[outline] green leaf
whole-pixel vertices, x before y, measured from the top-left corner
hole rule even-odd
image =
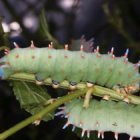
[[[42,10],[39,16],[39,27],[36,33],[37,35],[38,33],[38,37],[39,37],[41,41],[42,39],[46,40],[46,39],[53,42],[55,48],[58,49],[63,48],[63,47],[51,34],[49,30],[49,28],[46,17],[46,13],[45,9],[42,9]]]
[[[32,115],[37,113],[42,110],[42,109],[46,107],[46,105],[45,105],[49,99],[51,99],[50,95],[47,92],[43,87],[39,86],[34,83],[26,82],[16,81],[12,81],[13,90],[17,100],[19,101],[21,108],[25,109],[28,112],[32,114]],[[48,114],[46,114],[48,115],[43,118],[42,119],[46,121],[50,120],[54,118],[54,112]]]

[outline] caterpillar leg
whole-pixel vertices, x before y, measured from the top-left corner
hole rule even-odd
[[[127,103],[130,103],[129,94],[128,90],[125,88],[127,87],[115,86],[114,85],[113,90],[115,90],[122,98],[123,96],[123,101]]]
[[[91,82],[87,81],[87,84],[86,82],[87,87],[91,88],[92,87],[95,85]]]
[[[69,82],[69,89],[71,90],[75,90],[77,87],[76,88],[77,84],[76,82]]]
[[[118,86],[120,85],[115,85],[114,87],[113,85],[113,90],[117,92],[118,94],[123,95],[121,94],[126,95],[127,93],[127,92],[124,87]]]
[[[38,85],[42,85],[46,77],[43,73],[39,73],[35,75],[36,83]],[[44,77],[45,77],[45,78],[44,79]]]
[[[132,94],[130,93],[135,93],[139,91],[140,89],[140,85],[137,81],[137,83],[135,83],[125,87],[126,92]]]
[[[60,84],[61,83],[55,80],[52,80],[52,87],[55,88],[59,88]]]

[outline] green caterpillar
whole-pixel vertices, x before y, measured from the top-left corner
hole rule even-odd
[[[80,51],[69,51],[67,45],[65,46],[65,50],[54,50],[51,43],[47,49],[47,47],[43,48],[36,48],[32,41],[31,47],[25,48],[19,48],[17,44],[15,44],[16,48],[10,51],[6,50],[5,53],[6,55],[0,59],[0,75],[1,79],[7,79],[11,75],[15,73],[25,72],[26,73],[30,73],[34,74],[38,83],[42,83],[47,78],[51,78],[54,87],[59,87],[60,82],[65,80],[69,81],[69,85],[70,89],[75,89],[77,84],[81,82],[85,83],[89,87],[93,86],[93,84],[98,84],[96,85],[104,86],[111,89],[116,87],[119,89],[123,88],[127,92],[131,93],[135,92],[139,90],[140,76],[138,69],[139,64],[133,64],[129,62],[127,57],[128,53],[128,49],[123,57],[115,57],[113,53],[114,48],[107,54],[99,54],[99,47],[96,48],[93,53],[87,53],[83,51],[83,45],[81,45]]]
[[[55,115],[57,116],[62,115],[62,117],[68,118],[67,123],[63,126],[63,130],[64,129],[70,125],[73,125],[72,131],[74,131],[76,127],[81,128],[82,130],[81,136],[83,137],[87,132],[87,134],[88,139],[90,136],[90,132],[95,130],[98,131],[98,137],[100,137],[104,138],[104,132],[106,131],[110,131],[114,132],[115,139],[118,140],[118,134],[121,133],[126,133],[130,135],[130,136],[129,140],[132,140],[133,137],[140,137],[140,131],[139,133],[140,123],[140,106],[128,105],[127,103],[121,102],[115,103],[117,102],[110,101],[106,101],[102,100],[102,101],[91,100],[88,108],[87,109],[83,108],[83,99],[75,99],[70,102],[66,103],[64,107],[60,107],[61,111],[56,113]]]

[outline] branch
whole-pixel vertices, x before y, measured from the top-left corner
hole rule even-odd
[[[126,97],[126,94],[120,94],[111,89],[110,89],[96,85],[93,86],[94,90],[92,94],[93,95],[98,96],[103,98],[103,97],[107,95],[110,96],[110,99],[118,101],[123,100],[126,98],[131,102],[129,103],[136,104],[140,104],[140,97],[130,94],[127,94],[127,97]],[[9,80],[18,80],[30,82],[34,82],[34,83],[36,82],[35,77],[33,74],[19,73],[20,74],[15,74],[10,76]],[[64,81],[60,83],[60,88],[68,89],[69,87],[69,83],[68,81]],[[78,83],[77,85],[77,89],[82,90],[86,90],[87,88],[86,84],[82,83]],[[49,78],[47,79],[42,83],[45,85],[52,85],[52,80]]]
[[[51,112],[59,106],[68,101],[74,98],[76,98],[80,96],[85,94],[86,92],[86,90],[82,91],[80,90],[78,91],[74,92],[76,93],[69,94],[65,96],[61,97],[58,99],[56,101],[45,108],[38,113],[22,121],[14,126],[10,128],[4,132],[0,134],[0,140],[3,140],[7,138],[20,130],[30,124],[39,119],[40,119],[46,115],[47,115],[47,113]]]

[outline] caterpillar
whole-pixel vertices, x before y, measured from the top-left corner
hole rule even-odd
[[[68,51],[68,45],[65,45],[65,49],[57,50],[53,49],[53,45],[49,43],[49,47],[39,48],[35,47],[32,41],[30,48],[21,48],[15,43],[16,48],[10,51],[5,49],[5,56],[0,59],[0,75],[1,79],[7,79],[11,75],[15,73],[25,72],[26,73],[31,73],[35,75],[36,80],[38,84],[43,82],[46,78],[50,77],[52,79],[53,87],[55,88],[59,87],[60,82],[65,80],[69,81],[69,89],[76,89],[76,85],[80,82],[86,83],[87,87],[91,87],[95,84],[106,87],[112,89],[124,89],[128,92],[131,93],[135,92],[139,90],[140,76],[138,69],[140,62],[136,64],[129,62],[127,57],[128,53],[128,49],[123,57],[115,57],[114,53],[114,48],[107,54],[99,54],[99,47],[96,48],[93,53],[88,53],[83,51],[84,47],[81,43],[80,51]]]
[[[57,116],[61,115],[61,117],[67,118],[67,121],[63,128],[64,129],[70,125],[73,125],[72,130],[73,131],[74,131],[76,127],[81,128],[82,130],[81,137],[84,137],[85,133],[87,133],[87,137],[90,138],[90,132],[93,131],[98,131],[98,138],[104,138],[104,132],[110,131],[114,132],[114,136],[116,140],[118,140],[118,137],[119,133],[126,133],[130,135],[130,136],[129,140],[132,140],[134,136],[135,137],[140,137],[139,129],[140,127],[140,117],[140,107],[138,104],[137,106],[133,105],[128,105],[127,103],[123,102],[118,102],[101,100],[101,101],[94,100],[94,99],[90,101],[89,107],[86,110],[82,105],[84,100],[82,99],[75,99],[67,103],[65,103],[65,106],[58,108],[62,110],[58,112],[54,115]]]

